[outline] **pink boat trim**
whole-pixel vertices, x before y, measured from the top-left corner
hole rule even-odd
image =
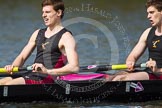
[[[87,80],[90,80],[100,78],[105,78],[105,74],[68,74],[70,75],[60,76],[59,78],[60,80],[73,81]]]

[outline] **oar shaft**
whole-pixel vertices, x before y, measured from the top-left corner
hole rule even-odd
[[[80,67],[80,72],[92,72],[103,71],[114,70],[118,70],[127,69],[127,65],[125,64],[119,64],[115,65],[94,65],[84,66]],[[141,63],[143,64],[137,64],[133,67],[136,68],[143,68],[147,67],[145,63]]]

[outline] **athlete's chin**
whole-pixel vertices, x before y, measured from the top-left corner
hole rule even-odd
[[[45,23],[45,26],[49,26],[49,24],[47,23]]]
[[[151,23],[151,26],[154,27],[157,25],[155,23]]]

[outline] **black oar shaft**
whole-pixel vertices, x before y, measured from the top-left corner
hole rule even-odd
[[[103,71],[116,70],[127,69],[127,65],[125,64],[118,64],[116,65],[94,65],[84,66],[80,67],[80,72],[92,72]],[[133,67],[136,68],[143,68],[147,67],[145,63],[141,63],[143,64],[137,64]]]
[[[112,67],[108,65],[99,65],[101,66],[95,65],[91,65],[89,66],[84,66],[80,67],[80,70],[78,71],[83,72],[92,72],[101,71],[105,71],[112,70]]]

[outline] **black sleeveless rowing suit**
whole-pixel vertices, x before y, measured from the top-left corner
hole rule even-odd
[[[60,51],[58,45],[60,40],[62,36],[65,32],[69,32],[68,30],[64,28],[54,35],[49,38],[46,38],[45,35],[45,31],[48,29],[46,28],[40,30],[36,39],[36,43],[37,51],[36,57],[34,63],[39,63],[43,64],[46,68],[51,69],[56,68],[60,68],[64,66],[66,64],[67,60],[66,56],[63,55]],[[54,83],[54,79],[57,77],[46,74],[39,73],[35,72],[32,72],[27,75],[24,76],[24,77],[26,84],[35,84],[50,83]]]
[[[152,27],[148,35],[146,43],[147,45],[149,54],[149,58],[151,58],[156,61],[157,65],[158,68],[162,68],[162,35],[160,36],[156,36],[155,33],[156,27]],[[152,74],[148,75],[150,76],[150,79],[162,79],[162,76],[157,76]],[[152,73],[150,69],[147,69],[147,73],[149,71],[151,73]]]

